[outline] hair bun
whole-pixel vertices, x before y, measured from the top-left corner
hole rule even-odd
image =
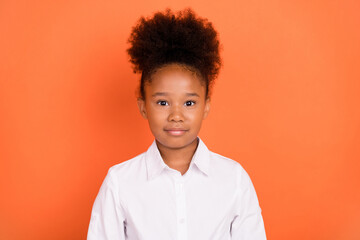
[[[134,72],[147,73],[165,64],[172,63],[180,63],[188,65],[198,70],[204,77],[207,82],[207,86],[215,79],[221,66],[221,59],[219,53],[219,42],[217,34],[212,25],[207,19],[197,17],[195,13],[189,8],[174,14],[169,8],[164,12],[156,12],[152,18],[147,18],[141,17],[137,24],[133,29],[128,42],[132,45],[127,51],[130,57],[130,61],[134,66]]]

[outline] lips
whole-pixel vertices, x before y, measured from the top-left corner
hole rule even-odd
[[[165,129],[165,133],[166,132],[171,135],[174,136],[181,136],[185,134],[188,130],[179,128],[168,128],[170,129]]]

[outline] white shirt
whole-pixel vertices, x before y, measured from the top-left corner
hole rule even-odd
[[[262,216],[255,190],[248,175],[238,162],[209,151],[200,138],[199,143],[188,170],[184,175],[165,164],[154,141],[147,151],[134,158],[111,167],[102,185],[94,203],[87,238],[89,240],[220,240],[234,239],[239,240],[262,240],[266,239]]]

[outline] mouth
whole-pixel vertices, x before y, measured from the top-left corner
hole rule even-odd
[[[165,129],[163,130],[169,134],[169,135],[176,136],[181,136],[185,134],[188,130],[184,129],[177,129],[173,128],[175,129]]]

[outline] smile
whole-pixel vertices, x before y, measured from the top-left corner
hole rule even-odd
[[[187,131],[188,130],[180,129],[165,129],[165,131],[169,134],[173,136],[180,136],[186,133]]]

